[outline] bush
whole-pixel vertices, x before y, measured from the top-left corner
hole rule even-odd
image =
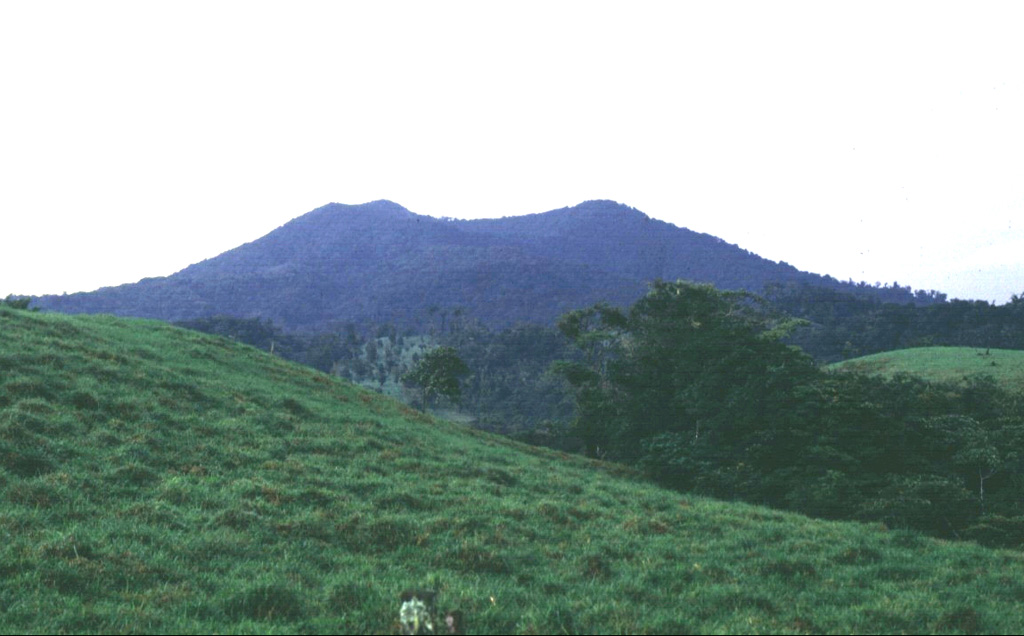
[[[28,297],[16,297],[13,295],[9,295],[0,301],[0,306],[4,306],[19,310],[28,310],[32,299]],[[38,311],[38,308],[33,308],[32,311]]]

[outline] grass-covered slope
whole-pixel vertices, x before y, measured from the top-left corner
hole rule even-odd
[[[899,373],[906,373],[933,381],[958,381],[965,377],[989,375],[1004,388],[1016,391],[1024,390],[1024,351],[967,347],[925,347],[890,351],[857,358],[830,365],[831,369],[875,374],[890,377]]]
[[[624,469],[520,445],[420,415],[399,404],[233,342],[150,322],[39,314],[0,308],[0,631],[46,633],[395,633],[401,589],[428,586],[439,590],[441,606],[463,611],[470,633],[710,633],[1023,632],[1024,628],[1024,555],[929,539],[876,526],[821,522],[769,510],[690,497],[648,486]]]

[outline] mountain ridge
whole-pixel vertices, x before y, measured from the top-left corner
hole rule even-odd
[[[74,313],[106,313],[174,321],[221,315],[267,318],[294,330],[314,330],[345,322],[392,322],[404,327],[424,327],[430,308],[459,309],[490,327],[503,327],[519,322],[549,323],[566,311],[601,302],[625,306],[643,295],[649,281],[684,279],[711,283],[723,289],[744,289],[760,293],[768,283],[803,283],[840,289],[854,286],[765,259],[719,238],[651,218],[639,210],[613,201],[596,200],[542,213],[493,219],[459,220],[419,215],[392,201],[382,200],[356,205],[331,203],[299,216],[260,238],[166,276],[74,295],[37,297],[36,305],[44,309]]]

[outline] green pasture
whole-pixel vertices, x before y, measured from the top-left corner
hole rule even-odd
[[[1024,351],[967,347],[922,347],[880,353],[853,359],[830,365],[830,369],[842,371],[852,371],[889,377],[902,373],[916,376],[933,381],[957,381],[967,377],[988,375],[1005,388],[1017,391],[1024,389]]]
[[[653,487],[631,468],[535,448],[421,414],[380,395],[228,340],[145,321],[35,313],[0,307],[0,633],[397,633],[398,596],[405,587],[437,589],[440,607],[462,610],[469,634],[665,633],[1024,633],[1024,554],[932,539],[883,526],[819,521],[755,506],[710,500]]]

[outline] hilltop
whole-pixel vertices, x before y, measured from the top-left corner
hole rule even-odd
[[[769,283],[803,283],[864,293],[855,286],[770,261],[716,238],[653,219],[635,209],[610,201],[592,201],[540,214],[473,221],[434,218],[413,213],[388,200],[358,205],[329,204],[299,217],[263,237],[170,275],[92,292],[35,298],[36,307],[70,313],[102,313],[180,321],[219,315],[266,318],[286,328],[313,331],[344,323],[390,323],[409,328],[422,328],[432,320],[431,309],[458,310],[490,327],[499,328],[522,322],[548,325],[565,312],[601,301],[623,306],[641,297],[652,279],[708,281],[720,288],[760,291]],[[905,294],[909,303],[915,298],[903,290],[875,290],[869,293]]]
[[[0,621],[5,631],[48,633],[395,633],[399,590],[422,586],[437,588],[444,607],[458,607],[468,618],[469,633],[730,633],[1019,632],[1024,629],[1024,555],[935,540],[874,525],[815,521],[754,506],[724,503],[655,488],[627,468],[526,446],[425,416],[398,403],[234,342],[149,321],[36,313],[0,307],[0,574]]]
[[[827,368],[839,371],[849,371],[889,377],[902,373],[913,375],[929,381],[958,381],[968,377],[990,376],[1000,385],[1009,390],[1018,392],[1024,389],[1024,351],[970,347],[919,347],[890,351],[856,358],[831,365]]]

